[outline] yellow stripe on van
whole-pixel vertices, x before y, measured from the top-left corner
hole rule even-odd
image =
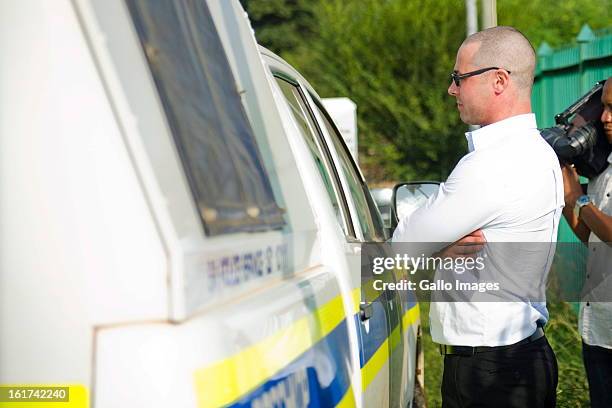
[[[418,302],[417,304],[405,312],[404,316],[402,318],[402,324],[404,332],[409,327],[419,320],[420,314],[420,310]]]
[[[389,349],[394,350],[401,340],[400,328],[398,324],[391,334],[382,344],[364,366],[362,369],[362,390],[365,391],[366,389],[375,378],[388,360],[389,360]],[[417,304],[405,312],[402,318],[402,333],[419,320],[420,312],[418,303]]]
[[[349,384],[349,386],[346,392],[343,397],[338,403],[335,408],[352,408],[356,406],[354,394],[351,386]]]
[[[361,370],[362,374],[362,388],[365,392],[366,389],[375,378],[388,360],[389,360],[389,339],[387,338],[378,349],[367,362]]]
[[[353,314],[357,314],[359,312],[359,308],[361,300],[361,289],[362,288],[358,287],[352,290],[352,296],[354,309],[353,310]]]
[[[302,318],[258,343],[242,350],[233,356],[210,366],[197,369],[194,374],[196,396],[198,407],[202,408],[226,406],[263,383],[277,372],[310,348],[318,341],[330,333],[345,317],[342,298],[339,296],[330,301],[313,313]]]

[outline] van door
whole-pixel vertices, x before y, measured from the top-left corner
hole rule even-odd
[[[398,291],[374,291],[371,284],[362,283],[362,287],[368,292],[364,298],[367,304],[374,299],[379,300],[385,309],[388,330],[387,337],[383,342],[375,345],[376,349],[371,356],[366,356],[364,367],[364,386],[366,390],[370,381],[374,381],[377,375],[377,371],[382,364],[387,366],[389,381],[389,406],[394,407],[401,406],[404,398],[407,382],[403,375],[407,362],[404,355],[405,341],[403,334],[401,321],[403,313],[402,304]],[[352,206],[355,216],[353,220],[360,237],[359,245],[363,243],[383,243],[385,239],[384,226],[379,212],[361,175],[340,134],[327,113],[316,97],[311,96],[313,109],[316,113],[321,124],[335,153],[336,168],[341,172],[345,182],[345,193],[352,202]],[[375,277],[385,282],[397,282],[393,271],[386,271],[381,275]],[[381,247],[381,252],[378,256],[390,256],[390,253],[384,253],[385,249]],[[366,271],[362,278],[366,277],[370,271]],[[369,281],[374,276],[367,276]],[[362,326],[363,333],[367,327]]]
[[[275,78],[295,118],[310,149],[327,189],[329,197],[335,209],[339,224],[345,236],[345,256],[349,265],[355,298],[366,299],[365,293],[361,293],[361,279],[360,272],[362,235],[357,235],[352,213],[340,176],[340,171],[333,160],[328,146],[325,142],[320,127],[316,124],[314,115],[304,91],[297,81],[293,80],[287,74],[276,72]],[[370,297],[372,301],[361,305],[369,317],[362,320],[357,312],[354,316],[359,333],[360,365],[362,377],[362,407],[387,406],[389,398],[389,372],[386,368],[389,354],[388,347],[390,305],[384,294],[380,296]]]

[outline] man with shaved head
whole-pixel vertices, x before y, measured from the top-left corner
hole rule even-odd
[[[446,254],[463,253],[458,248],[473,243],[485,245],[479,255],[484,254],[485,270],[494,270],[500,277],[500,290],[490,297],[495,301],[431,302],[430,325],[433,340],[439,344],[445,360],[442,387],[443,407],[554,407],[556,403],[557,365],[555,356],[542,330],[549,318],[544,296],[533,298],[527,295],[527,287],[510,292],[506,284],[519,275],[535,286],[545,283],[554,254],[558,225],[564,203],[561,169],[556,155],[540,135],[531,108],[531,96],[535,67],[535,53],[529,41],[515,28],[499,26],[468,36],[459,49],[447,93],[455,97],[461,121],[481,128],[466,133],[469,151],[460,161],[433,197],[423,206],[400,220],[393,241],[455,243],[441,250]],[[457,271],[451,271],[444,276],[449,281]],[[474,279],[482,279],[478,273],[473,273]]]
[[[472,35],[465,40],[458,52],[456,66],[452,76],[453,80],[448,90],[449,94],[455,97],[462,121],[468,124],[484,126],[510,117],[531,112],[531,91],[533,83],[535,67],[535,53],[529,41],[516,29],[509,27],[495,27]],[[482,87],[484,81],[484,77],[497,80],[492,87]],[[482,78],[467,79],[478,75]],[[466,86],[461,87],[461,82],[465,82]]]

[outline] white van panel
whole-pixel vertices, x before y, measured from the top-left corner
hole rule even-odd
[[[211,407],[226,406],[243,401],[255,401],[266,391],[258,389],[273,377],[283,379],[282,371],[290,364],[294,367],[289,372],[299,371],[299,367],[316,371],[318,379],[322,384],[329,384],[337,372],[346,368],[334,366],[328,355],[314,355],[296,360],[290,355],[320,336],[324,328],[320,328],[321,321],[311,318],[325,305],[334,302],[335,315],[342,317],[344,313],[334,276],[322,267],[315,267],[292,279],[269,284],[264,290],[235,299],[179,324],[149,324],[103,329],[97,333],[96,405],[104,407]],[[264,344],[275,344],[276,348],[264,347],[262,356],[256,350]],[[298,332],[305,337],[286,335]]]
[[[0,337],[0,371],[3,380],[26,382],[74,382],[88,383],[94,325],[146,319],[165,319],[167,315],[167,260],[158,233],[97,74],[70,2],[39,0],[19,3],[0,2],[0,49],[4,50],[0,63],[0,170],[0,217],[2,224],[0,231]]]

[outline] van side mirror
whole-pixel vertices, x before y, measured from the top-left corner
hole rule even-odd
[[[420,207],[424,205],[431,196],[437,193],[440,183],[435,181],[417,181],[415,182],[407,182],[398,184],[394,186],[392,200],[393,215],[392,224],[393,231],[400,219],[408,215]]]

